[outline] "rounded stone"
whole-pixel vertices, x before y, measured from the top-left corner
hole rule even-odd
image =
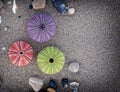
[[[31,77],[29,80],[29,85],[31,85],[31,86],[35,92],[37,92],[42,88],[44,83],[42,82],[44,81],[35,77]]]
[[[46,0],[34,0],[32,3],[33,8],[37,10],[37,9],[41,9],[45,8],[46,4]]]
[[[79,70],[79,64],[75,62],[71,63],[69,66],[69,70],[72,72],[78,72]]]
[[[75,9],[74,8],[70,8],[69,7],[68,12],[70,15],[75,13]]]
[[[12,3],[12,1],[8,1],[8,4],[11,5]]]
[[[56,92],[55,89],[49,87],[48,89],[47,87],[47,92]]]
[[[5,33],[7,31],[9,27],[7,25],[4,29]]]

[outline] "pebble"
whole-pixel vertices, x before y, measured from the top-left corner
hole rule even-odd
[[[7,25],[4,29],[5,33],[7,31],[9,27]]]
[[[32,3],[33,8],[37,10],[37,9],[41,9],[45,8],[46,4],[46,0],[34,0]]]
[[[8,1],[8,4],[11,5],[12,3],[12,1]]]
[[[18,18],[21,18],[21,16],[18,16]]]
[[[32,9],[33,7],[33,5],[31,3],[29,6],[29,9]]]
[[[78,88],[80,84],[77,82],[71,82],[70,84],[70,88],[71,88],[73,92],[78,92]]]
[[[35,77],[31,77],[29,80],[29,85],[31,85],[31,86],[35,92],[38,92],[43,86],[43,81],[42,80]]]
[[[15,15],[18,9],[18,7],[16,3],[16,0],[13,0],[13,5],[12,10]]]
[[[75,9],[73,8],[69,8],[68,11],[69,14],[71,15],[75,13]]]
[[[47,88],[47,92],[56,92],[55,89],[51,88]]]
[[[69,66],[69,70],[72,72],[78,72],[79,70],[79,64],[75,62],[71,63]]]
[[[2,50],[6,50],[6,47],[3,47]]]

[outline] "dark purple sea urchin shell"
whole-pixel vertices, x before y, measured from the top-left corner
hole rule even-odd
[[[55,22],[54,21],[49,15],[45,14],[37,14],[31,18],[28,22],[27,26],[27,30],[30,37],[31,38],[36,41],[41,42],[45,42],[49,40],[54,36],[56,28]]]

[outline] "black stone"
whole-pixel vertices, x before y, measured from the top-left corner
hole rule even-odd
[[[21,18],[21,16],[18,16],[18,18]]]
[[[33,5],[31,3],[29,6],[29,9],[33,9]]]

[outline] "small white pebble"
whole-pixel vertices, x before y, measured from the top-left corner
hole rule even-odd
[[[77,82],[71,82],[70,84],[70,88],[74,89],[72,88],[76,87],[78,90],[79,85],[81,85]]]
[[[79,64],[76,62],[74,62],[69,65],[69,70],[72,72],[78,72],[79,70]]]
[[[6,50],[6,47],[3,47],[2,50]]]
[[[12,1],[8,1],[8,4],[11,5],[12,3]]]
[[[12,10],[15,15],[18,9],[18,7],[16,3],[16,0],[13,0],[13,5]]]
[[[2,22],[1,16],[0,15],[0,25]]]
[[[74,8],[70,8],[69,7],[68,12],[70,15],[75,13],[75,9]]]
[[[5,33],[7,31],[9,27],[7,25],[4,29]]]

